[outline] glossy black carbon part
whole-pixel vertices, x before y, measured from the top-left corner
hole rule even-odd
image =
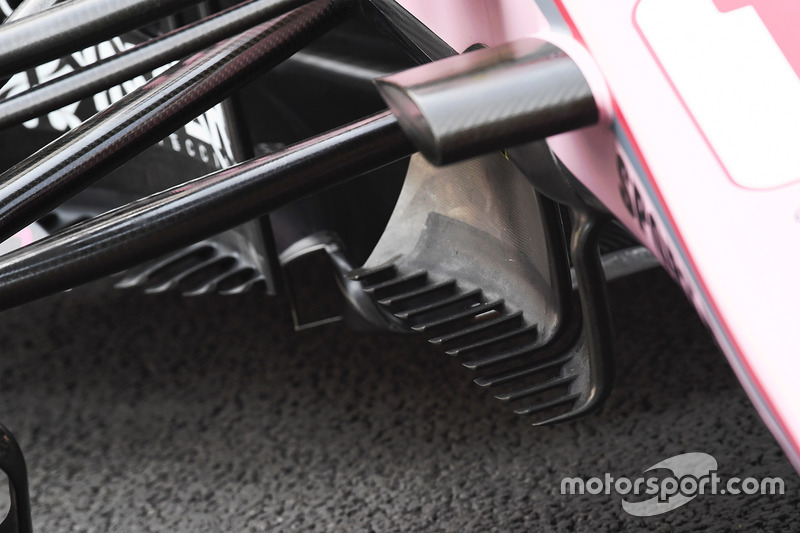
[[[590,88],[579,68],[565,53],[552,44],[537,39],[527,38],[454,56],[382,78],[376,81],[380,94],[398,117],[401,125],[420,151],[434,164],[446,164],[597,123],[599,113]]]
[[[0,175],[0,241],[4,240],[137,154],[220,101],[234,89],[284,60],[317,36],[341,21],[350,9],[351,3],[334,0],[318,0],[257,26],[206,51],[195,54],[125,97],[105,110],[98,113],[31,156]]]
[[[24,92],[0,101],[0,128],[6,128],[55,110],[139,75],[195,52],[308,2],[310,0],[249,0],[216,14],[143,43],[129,50],[30,89]]]
[[[27,470],[23,454],[15,438],[4,426],[0,423],[0,471],[6,474],[8,481],[10,504],[7,515],[0,522],[0,533],[32,533],[31,511],[28,484]]]
[[[14,22],[0,26],[0,76],[6,76],[80,49],[99,40],[116,36],[188,6],[199,3],[200,0],[72,0]]]
[[[0,258],[0,308],[9,308],[127,268],[235,226],[285,203],[409,155],[414,150],[392,114],[385,112],[273,153],[200,178],[122,207],[48,237]]]
[[[575,358],[576,372],[583,373],[582,394],[576,407],[572,412],[552,421],[557,422],[574,419],[601,406],[611,391],[615,378],[615,368],[611,313],[609,306],[605,277],[599,247],[602,231],[609,221],[609,216],[589,209],[572,209],[572,234],[570,240],[570,250],[573,261],[581,305],[581,316],[582,324],[580,337],[572,349],[579,356]]]

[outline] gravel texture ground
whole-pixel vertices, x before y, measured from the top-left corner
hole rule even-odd
[[[112,291],[107,280],[4,313],[0,322],[0,418],[16,435],[28,457],[36,531],[453,531],[800,531],[800,483],[795,472],[760,420],[706,330],[674,284],[660,271],[651,271],[610,285],[619,361],[617,386],[603,412],[573,423],[542,429],[531,428],[470,382],[469,373],[420,339],[354,333],[339,325],[294,334],[286,301],[258,296],[185,298]],[[560,479],[569,476],[639,476],[644,469],[670,456],[693,451],[705,452],[717,458],[720,476],[783,477],[786,493],[781,496],[700,496],[678,509],[656,517],[636,518],[622,511],[619,495],[560,495]]]

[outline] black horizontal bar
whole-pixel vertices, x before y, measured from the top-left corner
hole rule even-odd
[[[0,26],[0,78],[25,69],[56,59],[100,40],[116,36],[139,27],[147,23],[191,5],[198,3],[202,0],[71,0],[40,12]]]
[[[106,174],[225,98],[234,89],[284,60],[322,33],[341,21],[351,5],[337,0],[316,0],[273,20],[259,25],[206,51],[195,54],[166,72],[156,77],[103,111],[96,114],[26,159],[0,175],[0,241],[4,240],[98,180]]]
[[[266,156],[216,172],[124,206],[0,257],[0,309],[6,309],[125,269],[233,227],[288,202],[369,171],[411,154],[413,149],[391,112],[384,112]]]
[[[0,128],[6,128],[40,116],[125,81],[198,51],[219,41],[308,2],[310,0],[249,0],[216,14],[143,43],[121,53],[75,71],[0,101]]]

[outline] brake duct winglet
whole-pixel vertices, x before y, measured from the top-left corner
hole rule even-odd
[[[611,329],[598,239],[606,218],[576,194],[559,189],[555,197],[568,203],[572,221],[570,249],[577,279],[577,301],[574,300],[559,208],[530,185],[548,179],[541,188],[548,192],[569,178],[542,143],[529,151],[543,166],[525,176],[499,150],[596,123],[599,114],[588,84],[573,61],[554,45],[532,38],[446,58],[376,81],[379,91],[418,150],[435,165],[471,160],[437,168],[415,155],[398,204],[381,241],[363,268],[350,273],[386,312],[387,321],[399,321],[410,330],[420,332],[478,374],[476,384],[498,388],[497,398],[512,404],[516,413],[533,416],[541,424],[571,419],[597,407],[606,396],[613,380]]]

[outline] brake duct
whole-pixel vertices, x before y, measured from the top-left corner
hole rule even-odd
[[[419,151],[436,164],[467,160],[461,167],[438,169],[416,156],[411,168],[428,179],[408,179],[410,188],[386,234],[401,234],[404,245],[389,258],[380,244],[364,268],[348,273],[351,290],[361,290],[380,316],[401,330],[439,331],[432,340],[454,355],[472,354],[466,365],[485,372],[477,381],[480,385],[505,386],[500,399],[529,402],[516,410],[522,414],[537,414],[540,422],[564,420],[595,408],[606,394],[611,377],[609,333],[602,274],[596,243],[603,216],[576,200],[571,206],[574,222],[571,249],[578,279],[580,308],[572,303],[568,265],[555,210],[498,151],[503,147],[533,141],[597,122],[598,115],[589,87],[570,58],[550,43],[529,39],[448,58],[379,80],[378,85],[391,110],[264,156],[174,187],[67,229],[0,258],[0,308],[8,308],[119,271],[223,231],[285,203]],[[0,227],[5,238],[146,145],[179,121],[224,97],[229,89],[251,76],[242,65],[271,65],[340,19],[347,8],[342,2],[318,0],[281,18],[279,23],[267,23],[180,64],[0,176]],[[420,190],[429,196],[427,205],[415,203]],[[483,269],[475,268],[469,254],[482,258]],[[165,116],[160,110],[171,101],[173,107]],[[165,119],[155,128],[150,120]]]

